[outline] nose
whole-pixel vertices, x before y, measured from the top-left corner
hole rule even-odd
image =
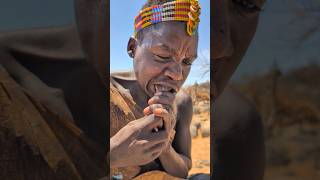
[[[219,59],[224,57],[228,57],[232,55],[234,48],[232,42],[231,36],[230,17],[232,15],[228,10],[228,6],[230,2],[225,0],[216,0],[211,2],[215,4],[213,4],[214,14],[211,23],[213,23],[213,41],[210,41],[214,44],[212,45],[213,49],[212,54],[213,59]]]
[[[182,66],[183,65],[179,62],[174,62],[173,64],[166,69],[165,74],[166,76],[170,77],[170,79],[177,81],[179,81],[183,79]]]

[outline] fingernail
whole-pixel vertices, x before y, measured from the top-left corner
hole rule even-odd
[[[162,113],[162,109],[160,108],[158,108],[154,110],[154,114],[161,114]]]
[[[146,107],[143,111],[144,114],[148,113],[150,111],[150,107]]]
[[[148,104],[151,105],[153,101],[152,97],[151,99],[148,100]]]

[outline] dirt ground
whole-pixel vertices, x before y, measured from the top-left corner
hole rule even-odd
[[[192,139],[192,159],[193,163],[192,168],[189,173],[191,176],[191,174],[200,173],[205,173],[209,174],[210,172],[210,138],[208,137],[203,138],[201,137],[197,137]]]
[[[200,85],[196,84],[192,86],[186,88],[185,91],[192,97],[193,101],[193,117],[190,129],[191,134],[192,138],[192,149],[191,153],[192,163],[192,168],[189,172],[189,176],[190,175],[198,173],[203,173],[210,174],[210,91],[209,86],[210,88],[209,82]]]

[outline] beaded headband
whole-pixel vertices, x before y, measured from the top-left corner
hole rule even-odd
[[[160,5],[156,5],[148,7],[140,11],[138,15],[135,17],[134,28],[135,30],[134,35],[136,36],[139,31],[153,24],[165,21],[185,21],[187,25],[186,30],[188,35],[192,36],[197,29],[198,25],[200,21],[199,17],[201,8],[199,4],[198,0],[176,0],[174,1],[165,3]]]

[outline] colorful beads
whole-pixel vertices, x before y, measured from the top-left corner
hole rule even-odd
[[[197,0],[175,0],[177,1],[168,2],[161,5],[155,5],[141,10],[139,14],[135,18],[134,26],[135,30],[135,35],[142,29],[154,24],[164,21],[187,21],[187,33],[191,36],[194,32],[197,27],[199,22],[200,22],[199,18],[200,12],[200,6]]]

